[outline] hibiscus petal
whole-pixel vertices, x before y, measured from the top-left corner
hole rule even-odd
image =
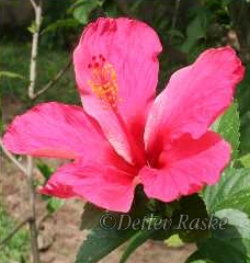
[[[201,54],[197,60],[193,64],[178,71],[172,76],[165,90],[157,97],[153,106],[149,114],[144,137],[148,149],[157,144],[156,140],[163,139],[160,137],[168,137],[168,139],[178,138],[185,133],[190,133],[193,138],[198,138],[206,132],[208,128],[217,117],[226,110],[232,101],[234,92],[236,85],[242,80],[244,73],[244,68],[231,47],[225,47],[224,48],[210,49]]]
[[[9,151],[18,154],[27,154],[35,156],[66,158],[72,159],[80,156],[88,158],[99,158],[104,153],[104,149],[108,148],[108,143],[105,139],[100,128],[96,123],[96,122],[86,115],[81,107],[67,105],[60,103],[52,102],[50,103],[44,103],[34,107],[21,116],[17,116],[9,127],[3,139],[4,144]]]
[[[155,95],[155,89],[157,84],[159,63],[157,57],[161,50],[161,45],[157,35],[150,27],[141,22],[125,18],[111,19],[113,18],[99,18],[96,22],[89,24],[84,31],[79,44],[74,52],[74,62],[76,79],[85,110],[98,121],[105,134],[117,152],[127,160],[131,162],[131,145],[143,143],[143,129],[147,112],[150,105]]]
[[[181,196],[188,195],[197,192],[206,184],[210,185],[215,183],[220,179],[220,174],[230,160],[230,145],[214,132],[208,132],[199,139],[194,139],[189,135],[183,136],[170,145],[164,147],[166,148],[159,157],[158,161],[154,164],[156,168],[145,167],[140,171],[139,176],[144,186],[144,189],[148,197],[155,198],[167,202],[173,201]]]
[[[50,178],[45,186],[40,191],[40,193],[56,196],[62,198],[80,197],[100,207],[113,211],[124,212],[128,212],[131,206],[133,200],[135,184],[133,184],[133,175],[127,172],[121,170],[112,165],[107,165],[96,162],[92,162],[84,163],[80,162],[67,164],[63,166]]]

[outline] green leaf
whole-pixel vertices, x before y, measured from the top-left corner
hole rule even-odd
[[[234,208],[242,211],[246,213],[250,216],[250,169],[239,169],[229,168],[223,173],[221,178],[219,182],[215,185],[206,187],[203,193],[203,197],[206,204],[209,212],[212,213],[222,209],[229,208]]]
[[[237,90],[237,99],[239,103],[240,121],[241,119],[240,132],[241,137],[240,150],[241,154],[246,154],[250,153],[250,141],[249,137],[250,131],[250,124],[249,126],[250,120],[250,109],[249,105],[250,97],[250,84],[249,86],[250,80],[250,64],[246,64],[245,67],[245,76],[242,82],[238,85]]]
[[[199,224],[196,219],[202,220],[208,217],[208,215],[205,204],[202,198],[199,195],[196,194],[182,198],[179,202],[179,209],[176,210],[172,218],[175,231],[184,242],[192,242],[206,238],[209,234],[209,230],[201,230],[198,226],[196,229],[196,224],[200,225]],[[181,223],[185,220],[185,226]],[[190,226],[192,226],[192,230],[191,231]]]
[[[189,24],[186,31],[187,38],[186,39],[183,43],[181,47],[181,50],[186,53],[190,52],[192,48],[193,48],[197,41],[203,38],[205,38],[207,29],[208,21],[208,14],[203,10],[201,10],[198,14]]]
[[[90,13],[99,6],[103,5],[101,4],[103,3],[99,0],[90,0],[92,1],[86,0],[77,0],[71,8],[74,17],[79,23],[83,24],[87,24],[88,22],[88,18]]]
[[[36,165],[38,169],[46,180],[47,181],[54,172],[54,169],[47,165],[47,164],[40,162]]]
[[[16,78],[23,79],[25,78],[21,75],[13,72],[7,71],[0,71],[0,78],[5,77],[12,78]]]
[[[64,200],[53,197],[50,197],[48,200],[47,205],[46,207],[49,213],[53,213],[60,209],[64,203]]]
[[[181,31],[174,29],[170,29],[167,31],[169,36],[170,35],[173,37],[178,37],[176,38],[184,39],[185,37]]]
[[[104,214],[105,210],[101,209],[90,203],[86,203],[84,207],[84,210],[81,217],[81,221],[80,230],[89,229],[90,229],[98,224],[101,217]]]
[[[234,103],[225,113],[222,117],[221,117],[213,124],[212,129],[217,132],[226,140],[231,144],[233,150],[232,157],[234,160],[237,156],[239,144],[239,134],[240,122],[237,103]]]
[[[70,28],[74,28],[78,25],[79,25],[77,21],[75,19],[71,18],[66,18],[68,19],[62,19],[58,20],[55,22],[48,25],[41,33],[42,34],[43,34],[56,31],[60,29]]]
[[[149,214],[150,216],[152,212],[148,207],[148,201],[149,201],[143,192],[141,187],[137,187],[135,193],[135,198],[131,210],[129,214],[122,214],[100,211],[101,210],[89,204],[85,208],[82,219],[83,218],[82,227],[86,229],[90,229],[89,233],[86,240],[85,240],[80,248],[77,256],[76,263],[92,263],[97,262],[108,254],[133,236],[141,230],[139,226],[136,228],[131,225],[135,220],[142,219]],[[91,220],[93,222],[86,222]]]
[[[212,233],[212,237],[207,240],[203,242],[198,243],[199,254],[203,256],[204,258],[209,259],[217,263],[224,263],[233,262],[242,263],[246,263],[250,262],[250,221],[247,215],[239,210],[231,209],[225,209],[219,211],[214,215],[220,218],[227,218],[228,224],[224,230],[220,229],[215,229]]]
[[[242,156],[239,160],[245,168],[250,168],[250,154],[245,154],[247,155]]]
[[[35,21],[34,20],[28,28],[27,26],[27,30],[32,34],[36,33],[37,30]]]
[[[120,263],[125,263],[129,257],[136,249],[150,238],[155,231],[154,229],[149,229],[151,230],[144,229],[146,230],[142,230],[135,234],[131,239],[128,246],[122,256]]]
[[[165,244],[169,247],[175,248],[179,248],[183,246],[184,244],[182,240],[181,239],[178,234],[174,234],[164,241]]]
[[[124,229],[118,229],[116,225],[113,227],[113,222],[118,222],[120,215],[113,213],[103,214],[101,221],[105,216],[108,220],[110,225],[110,229],[105,229],[99,222],[96,226],[92,228],[86,239],[83,243],[78,252],[78,254],[75,263],[93,263],[97,262],[126,241],[132,237],[136,232],[136,231],[130,228]]]

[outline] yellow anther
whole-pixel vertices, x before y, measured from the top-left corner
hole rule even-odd
[[[110,64],[106,62],[100,66],[89,69],[91,70],[91,78],[88,82],[88,83],[92,90],[94,94],[98,97],[103,101],[107,103],[113,107],[116,107],[117,99],[118,88],[117,79],[116,73],[114,67]]]

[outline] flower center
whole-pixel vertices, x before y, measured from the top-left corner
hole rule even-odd
[[[88,68],[90,69],[91,74],[91,78],[88,82],[89,85],[94,94],[103,101],[107,103],[113,108],[115,108],[117,103],[117,97],[118,89],[117,78],[115,70],[112,64],[108,63],[103,55],[100,54],[99,56],[92,56],[91,63],[88,64]]]

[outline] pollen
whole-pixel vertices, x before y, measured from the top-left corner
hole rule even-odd
[[[92,92],[101,100],[112,107],[113,108],[115,108],[117,103],[117,96],[118,90],[117,77],[116,72],[112,64],[108,62],[104,56],[100,54],[99,56],[93,56],[91,62],[87,65],[92,65],[87,67],[90,71],[90,79],[88,83],[91,88]]]

